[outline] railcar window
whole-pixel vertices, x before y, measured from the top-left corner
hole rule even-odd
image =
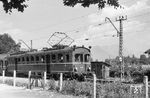
[[[78,62],[83,62],[83,54],[75,54],[75,61]]]
[[[52,54],[52,62],[56,62],[56,55],[54,54]]]
[[[20,62],[20,58],[18,58],[18,62]]]
[[[69,54],[66,54],[66,62],[69,62]]]
[[[23,56],[22,59],[23,63],[25,60]]]
[[[64,60],[63,55],[64,54],[58,54],[58,60],[59,62],[63,62],[63,58]]]
[[[8,65],[8,61],[5,61],[5,65],[7,66]]]
[[[41,57],[41,61],[44,62],[45,62],[45,56],[43,54]]]
[[[84,60],[85,62],[89,62],[90,59],[90,55],[89,54],[85,54],[84,56]]]
[[[29,57],[26,57],[27,64],[29,61]]]
[[[40,61],[39,60],[39,56],[36,56],[36,62]]]
[[[3,68],[3,61],[1,61],[1,64]]]
[[[32,55],[31,57],[31,61],[34,61],[34,57]]]

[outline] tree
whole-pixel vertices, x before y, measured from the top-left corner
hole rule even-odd
[[[103,9],[106,5],[114,6],[116,8],[120,6],[118,0],[63,0],[63,2],[65,6],[69,6],[73,7],[78,4],[82,4],[80,5],[84,7],[88,7],[93,4],[95,4],[93,5],[97,4],[99,9]]]
[[[17,46],[16,45],[18,46],[12,38],[7,34],[2,34],[4,35],[0,35],[0,54],[5,53],[9,53],[7,52],[13,51],[11,50],[16,48],[13,48]],[[15,49],[15,51],[16,51],[16,50]]]
[[[145,55],[141,54],[143,55],[140,55],[140,63],[143,64],[148,64],[148,61]]]
[[[16,9],[21,12],[22,12],[25,10],[23,9],[27,7],[26,3],[25,5],[24,3],[29,0],[0,0],[2,2],[4,10],[6,13],[11,13],[12,11],[12,9]]]

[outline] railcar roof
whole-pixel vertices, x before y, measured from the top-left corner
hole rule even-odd
[[[76,48],[72,47],[68,47],[61,49],[57,49],[43,50],[31,52],[26,52],[16,54],[18,53],[16,53],[11,55],[11,57],[20,56],[27,55],[30,54],[28,55],[33,55],[36,54],[34,55],[38,54],[42,54],[56,52],[61,52],[59,51],[63,52],[68,51],[73,51],[75,49],[81,48],[89,50],[88,48],[82,47],[74,47]]]

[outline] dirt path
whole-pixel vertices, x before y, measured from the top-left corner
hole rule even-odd
[[[48,91],[38,90],[40,89],[35,89],[31,90],[20,87],[16,87],[10,86],[4,84],[0,84],[0,98],[79,98],[80,97],[71,96],[68,95],[64,95]],[[81,96],[80,98],[83,98]]]

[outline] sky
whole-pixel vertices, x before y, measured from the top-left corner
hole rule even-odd
[[[68,7],[63,5],[63,0],[30,0],[26,2],[29,7],[25,9],[24,13],[17,12],[15,9],[11,15],[7,14],[3,11],[2,4],[0,4],[0,34],[7,33],[17,42],[21,39],[29,45],[30,45],[30,40],[34,41],[33,42],[33,48],[37,49],[41,49],[43,47],[51,47],[47,42],[50,36],[55,32],[64,32],[70,37],[75,40],[73,44],[97,47],[101,48],[103,50],[107,50],[108,54],[107,56],[113,57],[118,55],[118,47],[119,39],[120,38],[116,37],[117,32],[113,27],[108,20],[105,21],[106,16],[110,18],[119,31],[119,22],[115,20],[120,16],[127,16],[127,20],[123,21],[123,41],[124,39],[123,47],[123,51],[124,55],[134,55],[138,56],[143,53],[150,48],[150,27],[149,29],[150,21],[150,0],[118,0],[123,7],[123,8],[114,9],[114,7],[107,6],[106,8],[102,9],[98,9],[96,5],[93,5],[88,8],[84,8],[77,4],[75,7]],[[25,45],[21,44],[22,48],[25,48]],[[97,53],[92,53],[95,54]]]

